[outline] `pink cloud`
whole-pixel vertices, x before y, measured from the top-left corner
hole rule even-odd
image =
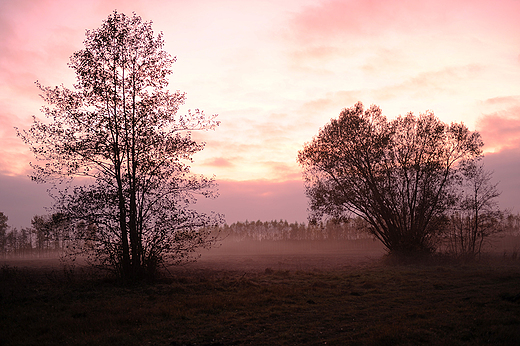
[[[367,52],[363,58],[368,61],[362,68],[367,72],[378,72],[389,65],[395,68],[408,68],[416,63],[413,57],[428,51],[437,56],[431,60],[456,60],[460,54],[467,60],[483,59],[487,52],[480,50],[479,46],[493,46],[495,50],[501,50],[504,45],[516,45],[520,24],[517,13],[520,13],[520,1],[505,0],[498,3],[485,0],[464,0],[460,1],[442,0],[353,0],[349,1],[337,0],[329,0],[310,5],[295,13],[289,24],[285,37],[292,47],[291,59],[295,62],[296,67],[303,68],[302,62],[326,61],[339,55],[345,58],[362,51]],[[509,60],[516,59],[517,49]]]
[[[304,41],[328,38],[343,34],[352,35],[377,35],[394,31],[405,32],[426,32],[432,28],[446,27],[446,29],[473,31],[479,28],[484,31],[491,29],[507,32],[519,28],[517,17],[520,7],[520,3],[514,0],[504,1],[499,3],[483,0],[473,0],[453,1],[447,0],[427,1],[405,0],[355,0],[351,1],[331,0],[309,6],[295,16],[292,23],[296,36]]]
[[[219,158],[215,158],[208,160],[207,160],[202,164],[206,166],[223,167],[233,167],[234,165],[231,161],[227,159],[222,157],[217,157]]]
[[[462,66],[452,66],[436,71],[423,72],[401,83],[378,89],[374,91],[374,95],[378,98],[385,99],[408,94],[415,98],[420,97],[430,97],[437,96],[442,93],[452,95],[461,92],[460,83],[464,83],[472,79],[476,79],[484,69],[482,66],[472,64]]]
[[[517,96],[501,96],[503,97],[498,97],[490,98],[482,102],[486,105],[500,105],[500,106],[516,104],[520,102],[520,98]]]
[[[4,82],[17,91],[24,94],[34,93],[34,82],[38,79],[45,79],[46,71],[52,70],[54,76],[61,76],[68,69],[66,65],[71,54],[80,47],[84,36],[84,30],[72,29],[73,23],[69,27],[65,22],[68,17],[63,11],[56,13],[53,4],[45,1],[35,2],[22,2],[10,2],[1,9],[0,21],[2,25],[0,35],[4,38],[0,43],[0,73]]]
[[[75,80],[73,72],[66,66],[72,53],[82,48],[86,29],[92,29],[98,27],[108,14],[117,9],[122,12],[130,13],[138,10],[144,6],[135,1],[125,1],[119,0],[103,1],[97,0],[72,2],[64,0],[22,0],[18,1],[0,1],[0,72],[3,81],[19,93],[28,95],[35,93],[33,83],[38,80],[45,84],[72,84]]]
[[[289,180],[281,182],[273,182],[265,180],[233,181],[225,180],[223,181],[218,181],[220,196],[216,199],[199,199],[196,205],[196,209],[202,212],[208,212],[213,211],[225,214],[227,223],[230,224],[234,222],[247,220],[252,221],[260,220],[264,221],[284,219],[293,222],[295,221],[302,222],[306,221],[307,215],[307,201],[304,191],[303,181],[299,180]]]
[[[363,1],[359,0],[350,1],[332,0],[308,7],[294,17],[293,25],[296,37],[304,41],[313,40],[320,40],[341,35],[374,35],[390,29],[411,30],[422,30],[433,24],[438,25],[443,16],[435,2],[392,0],[394,1],[378,0]],[[429,16],[423,15],[429,12]]]
[[[314,116],[317,114],[329,112],[330,110],[335,117],[344,107],[349,107],[357,102],[363,98],[363,93],[357,89],[353,91],[338,91],[333,93],[329,93],[324,97],[311,100],[304,103],[301,108],[301,112]]]
[[[15,115],[16,109],[11,109],[10,104],[0,99],[0,174],[15,175],[27,174],[30,168],[28,162],[33,161],[33,156],[29,149],[17,135],[15,127],[23,127],[29,124],[21,119],[24,117]]]
[[[262,164],[268,167],[272,173],[272,175],[266,178],[271,181],[276,182],[288,180],[296,180],[301,179],[301,172],[298,166],[295,164],[284,162],[270,161],[262,162]],[[294,163],[296,160],[296,152],[295,154]]]
[[[503,97],[486,100],[486,103],[500,107],[507,106],[499,111],[484,115],[477,120],[477,130],[480,132],[485,143],[485,148],[493,149],[494,151],[498,151],[509,148],[520,148],[520,101],[512,97]]]
[[[301,49],[296,49],[292,52],[290,54],[291,59],[297,63],[302,62],[306,60],[325,60],[344,56],[349,54],[345,50],[338,47],[333,46],[329,45],[317,45],[319,46],[304,47]]]

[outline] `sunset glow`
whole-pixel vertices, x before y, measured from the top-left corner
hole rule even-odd
[[[187,102],[181,113],[197,107],[209,114],[219,114],[220,126],[214,131],[193,133],[194,138],[206,143],[206,148],[194,157],[193,173],[216,177],[221,186],[219,200],[201,202],[201,209],[225,213],[228,223],[248,219],[287,219],[291,221],[306,221],[305,200],[300,169],[296,162],[297,153],[329,120],[360,100],[367,106],[378,104],[389,119],[411,111],[417,114],[431,109],[444,122],[464,122],[470,129],[479,131],[485,143],[486,167],[494,171],[494,179],[500,182],[501,206],[519,212],[520,176],[520,0],[411,1],[406,0],[250,1],[137,1],[64,1],[0,1],[0,166],[0,210],[10,217],[10,226],[26,226],[35,213],[44,213],[43,207],[50,204],[44,188],[29,181],[31,152],[16,135],[15,127],[28,128],[32,116],[43,117],[40,109],[44,104],[34,83],[72,87],[75,76],[67,64],[72,53],[82,48],[85,30],[97,28],[113,9],[129,14],[134,11],[146,21],[153,20],[153,29],[164,34],[165,50],[177,57],[169,88],[187,93]]]

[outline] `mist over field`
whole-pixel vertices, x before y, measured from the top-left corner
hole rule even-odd
[[[187,262],[176,268],[169,266],[168,270],[182,270],[202,269],[232,271],[261,272],[267,270],[311,271],[316,270],[340,270],[345,268],[379,264],[384,263],[388,252],[380,242],[370,237],[353,240],[266,240],[262,241],[250,239],[240,240],[229,238],[225,238],[219,241],[211,249],[200,249],[194,255],[195,262]],[[0,266],[4,265],[25,268],[47,269],[60,271],[63,265],[73,265],[77,267],[87,266],[83,258],[79,258],[73,263],[63,257],[64,252],[51,252],[39,254],[22,254],[0,258]],[[491,260],[496,264],[502,262],[507,263],[520,259],[520,235],[503,235],[489,240],[484,249],[481,258],[484,263]]]

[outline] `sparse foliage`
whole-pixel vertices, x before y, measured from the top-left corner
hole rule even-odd
[[[298,161],[302,167],[306,182],[306,193],[310,200],[311,220],[319,220],[326,216],[338,219],[346,218],[353,214],[362,217],[370,226],[371,232],[392,252],[407,254],[429,252],[435,249],[437,234],[446,211],[455,204],[463,163],[473,160],[481,155],[482,142],[478,133],[469,131],[463,124],[453,123],[449,125],[442,122],[431,112],[415,116],[411,113],[389,122],[376,105],[364,110],[360,101],[352,107],[342,110],[338,119],[333,119],[321,129],[318,135],[299,152]]]
[[[501,195],[497,188],[498,183],[491,184],[492,173],[485,170],[482,164],[477,162],[470,162],[462,168],[463,182],[463,189],[454,213],[450,217],[450,224],[446,235],[449,251],[458,256],[469,257],[471,258],[480,253],[485,240],[491,236],[502,231],[501,221],[504,217],[502,212],[499,210],[496,199]]]
[[[114,11],[98,29],[86,32],[85,48],[73,54],[69,65],[76,73],[77,83],[72,90],[62,86],[53,88],[38,84],[48,105],[43,111],[49,120],[45,122],[35,118],[31,130],[18,132],[42,163],[34,165],[33,180],[60,182],[69,177],[84,177],[79,185],[58,191],[55,195],[56,200],[55,211],[64,215],[76,225],[74,251],[86,251],[95,262],[116,268],[122,276],[131,279],[154,273],[159,264],[180,262],[198,247],[212,245],[213,239],[204,230],[204,226],[219,225],[221,216],[200,214],[188,208],[195,200],[194,193],[211,198],[215,185],[213,179],[190,175],[189,163],[193,155],[203,149],[204,145],[193,140],[189,131],[214,129],[218,124],[214,116],[207,117],[202,111],[197,110],[182,116],[176,113],[185,100],[185,94],[178,91],[171,93],[167,88],[174,58],[164,51],[162,34],[154,35],[150,22],[143,22],[138,15],[128,16]]]

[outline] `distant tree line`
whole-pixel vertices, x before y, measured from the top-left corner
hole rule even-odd
[[[65,214],[37,215],[32,218],[30,227],[18,229],[10,227],[7,222],[9,218],[0,211],[0,258],[11,257],[46,257],[58,254],[64,254],[74,246],[87,247],[93,245],[87,240],[79,244],[75,239],[75,234],[80,233],[84,234],[95,233],[96,224],[74,223]],[[218,234],[228,240],[237,242],[244,241],[328,241],[370,239],[374,238],[366,221],[359,217],[346,220],[329,220],[318,223],[290,223],[286,220],[236,222],[211,228],[208,232]],[[502,237],[520,237],[520,213],[515,214],[502,212],[493,218],[489,215],[482,217],[484,227],[478,228],[486,230],[486,234],[473,234],[474,227],[472,218],[460,212],[454,212],[445,221],[445,232],[441,232],[439,251],[458,256],[480,253],[486,242],[493,239],[492,235],[498,235]]]
[[[258,241],[273,241],[324,240],[351,240],[372,238],[376,237],[370,231],[370,225],[360,217],[354,217],[349,219],[340,221],[331,219],[317,223],[290,223],[286,220],[260,221],[252,221],[238,222],[218,227],[220,234],[230,240],[235,241],[253,240]],[[474,221],[472,217],[459,211],[454,211],[444,222],[444,232],[440,232],[438,241],[441,245],[438,250],[456,255],[461,255],[473,251],[479,253],[485,242],[491,235],[512,236],[520,236],[520,214],[514,214],[503,212],[496,214],[483,214],[482,223],[478,229],[480,233],[474,233]]]
[[[56,214],[40,216],[34,216],[31,221],[31,227],[26,227],[19,229],[10,227],[7,223],[8,217],[0,211],[0,257],[12,256],[21,257],[28,256],[43,257],[58,253],[63,253],[69,246],[71,242],[71,234],[75,228],[64,214]]]
[[[250,240],[261,241],[307,240],[348,240],[372,238],[374,237],[368,233],[366,222],[360,218],[356,218],[345,221],[337,222],[333,220],[328,220],[323,223],[315,224],[297,223],[299,222],[290,223],[286,220],[258,221],[249,221],[232,223],[231,225],[224,225],[219,227],[220,234],[228,239],[236,241]]]

